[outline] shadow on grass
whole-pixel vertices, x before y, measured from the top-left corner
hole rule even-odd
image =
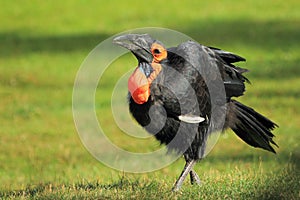
[[[255,21],[247,19],[242,20],[234,20],[220,21],[216,20],[204,21],[196,21],[188,22],[184,25],[179,27],[175,26],[173,28],[186,34],[204,45],[219,46],[232,46],[236,45],[248,47],[253,47],[259,50],[268,50],[272,51],[278,49],[285,51],[291,50],[295,48],[299,48],[300,38],[299,39],[300,31],[298,25],[300,21],[286,21],[282,20],[272,21]],[[1,50],[3,53],[6,48],[13,47],[16,49],[21,48],[25,54],[36,51],[60,52],[61,51],[76,51],[80,49],[90,49],[105,39],[115,34],[116,33],[90,33],[78,35],[70,35],[36,36],[27,36],[21,32],[0,32]],[[12,55],[15,53],[7,51],[7,55]]]
[[[276,49],[277,50],[287,51],[295,48],[299,48],[299,40],[300,30],[297,25],[300,23],[300,21],[277,20],[271,21],[257,21],[245,19],[246,20],[209,21],[205,21],[199,20],[182,27],[182,31],[195,39],[199,42],[205,45],[222,45],[230,46],[239,45],[265,51],[268,50],[272,51]]]
[[[300,30],[297,25],[300,21],[287,21],[281,20],[275,21],[258,21],[244,20],[222,21],[203,21],[199,20],[192,23],[192,25],[182,27],[184,33],[185,33],[204,45],[215,46],[229,51],[233,51],[249,60],[250,55],[245,54],[236,50],[241,46],[257,52],[252,52],[256,57],[255,63],[248,66],[250,73],[245,75],[249,77],[277,79],[283,79],[295,77],[299,77],[300,71],[299,63],[300,59],[299,57],[295,58],[291,54],[295,55],[295,51],[300,52],[299,44],[300,42]],[[266,52],[267,56],[273,55],[271,59],[276,58],[270,61],[262,52]]]
[[[0,41],[1,45],[0,50],[0,56],[3,57],[16,56],[29,54],[34,52],[39,53],[53,53],[76,52],[89,51],[96,47],[100,42],[106,39],[112,35],[100,33],[96,33],[77,35],[65,35],[43,36],[22,36],[22,33],[14,32],[2,32],[0,35]]]
[[[281,52],[277,59],[271,62],[266,66],[252,66],[261,69],[252,71],[251,76],[260,77],[283,78],[299,76],[300,72],[299,62],[299,58],[295,60],[289,57],[291,52],[299,49],[300,37],[300,30],[298,27],[299,21],[286,21],[282,20],[266,21],[256,21],[246,19],[242,20],[226,20],[222,21],[218,20],[203,21],[199,20],[188,22],[184,25],[179,27],[176,24],[173,28],[190,36],[202,44],[219,47],[229,51],[234,51],[242,56],[249,57],[241,52],[237,52],[233,50],[241,46],[262,52]],[[75,35],[32,36],[18,32],[0,32],[0,57],[6,57],[22,55],[33,52],[52,53],[60,53],[76,51],[89,51],[102,41],[114,34],[112,33],[91,33]],[[264,55],[259,55],[258,60],[264,61]]]
[[[138,180],[132,180],[123,176],[118,180],[109,184],[101,184],[97,181],[93,182],[87,182],[85,181],[67,185],[54,185],[50,183],[39,184],[33,186],[29,185],[24,189],[20,190],[4,191],[0,191],[0,198],[27,198],[31,199],[32,198],[51,197],[50,199],[54,198],[53,197],[61,199],[62,196],[67,196],[69,199],[72,195],[77,198],[84,196],[86,199],[95,198],[94,194],[99,198],[110,199],[114,199],[113,195],[115,195],[110,192],[121,191],[119,192],[125,191],[138,192],[138,191],[146,189],[150,187],[152,190],[154,186],[156,188],[155,192],[159,187],[159,183],[154,181],[149,183],[142,182]],[[105,192],[99,192],[103,190]]]

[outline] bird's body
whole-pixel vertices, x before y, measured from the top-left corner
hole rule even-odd
[[[275,152],[270,143],[275,144],[272,139],[274,135],[270,132],[276,125],[270,120],[248,107],[231,98],[243,95],[245,88],[244,84],[247,80],[242,74],[248,70],[234,66],[233,63],[246,60],[241,57],[219,49],[205,46],[193,41],[187,41],[177,46],[166,49],[160,42],[153,39],[148,35],[141,35],[129,34],[115,39],[115,43],[127,48],[137,57],[139,63],[137,68],[129,80],[129,107],[130,111],[139,124],[152,134],[162,143],[167,145],[168,149],[184,155],[186,165],[181,175],[174,186],[174,190],[178,190],[189,172],[192,183],[200,183],[199,177],[192,169],[194,164],[203,158],[205,152],[207,137],[214,132],[230,128],[243,140],[251,146],[258,147]]]
[[[166,62],[161,63],[162,69],[150,87],[150,96],[148,101],[143,104],[137,104],[130,95],[129,105],[130,111],[139,124],[145,127],[147,131],[154,135],[160,142],[168,145],[168,148],[184,154],[188,157],[195,159],[200,159],[204,154],[206,138],[208,134],[207,130],[210,122],[211,114],[211,104],[208,89],[199,69],[193,67],[191,63],[187,63],[185,58],[169,51]],[[207,118],[203,123],[190,123],[182,122],[178,117],[183,114],[188,114],[194,116],[203,116]],[[193,139],[195,144],[191,144]],[[152,112],[148,111],[152,108]],[[178,49],[172,49],[175,51]],[[175,140],[173,138],[177,136]]]

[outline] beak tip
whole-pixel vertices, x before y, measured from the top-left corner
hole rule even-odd
[[[119,46],[123,47],[129,50],[132,48],[133,43],[128,36],[129,35],[122,35],[118,36],[117,35],[114,39],[113,37],[112,43]]]
[[[113,37],[112,43],[115,44],[121,44],[122,39],[121,41],[120,37],[122,36],[118,36],[114,38]]]

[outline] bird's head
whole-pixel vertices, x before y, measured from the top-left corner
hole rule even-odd
[[[163,44],[153,38],[147,34],[128,34],[126,35],[122,35],[114,38],[113,42],[116,44],[128,49],[134,54],[138,61],[138,66],[130,77],[128,81],[128,88],[134,101],[138,104],[142,104],[148,101],[150,94],[150,86],[152,82],[157,76],[160,72],[162,68],[161,63],[163,61],[167,58],[167,51]]]

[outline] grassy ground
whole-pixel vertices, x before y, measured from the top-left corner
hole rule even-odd
[[[299,145],[300,117],[299,91],[300,79],[300,48],[299,43],[300,25],[299,1],[232,1],[228,0],[215,2],[177,1],[170,3],[158,1],[145,2],[139,1],[92,1],[88,2],[67,0],[60,3],[35,1],[2,2],[0,16],[0,125],[0,198],[26,198],[30,199],[51,198],[58,198],[157,199],[300,199]],[[275,131],[276,141],[280,147],[276,155],[251,148],[237,139],[233,132],[226,132],[208,157],[195,167],[204,183],[200,186],[191,187],[187,180],[180,193],[171,193],[170,189],[182,169],[184,162],[180,160],[165,168],[155,172],[143,174],[132,174],[124,173],[108,168],[94,159],[82,145],[76,132],[72,116],[72,89],[77,70],[86,56],[99,42],[112,35],[125,30],[144,26],[156,26],[170,28],[183,32],[204,44],[215,46],[238,53],[248,59],[247,63],[240,65],[251,70],[248,76],[253,85],[247,85],[247,92],[241,101],[255,108],[279,124],[280,128]],[[137,142],[118,139],[122,135],[112,119],[109,105],[110,99],[110,90],[113,85],[112,75],[108,74],[104,82],[107,87],[107,96],[96,96],[98,115],[108,115],[106,122],[112,140],[125,146],[130,150],[138,152],[141,145]],[[143,143],[143,149],[150,149],[158,145],[156,141],[150,139],[147,146]],[[132,57],[126,56],[124,65],[135,64]],[[114,78],[121,76],[122,70],[117,70]],[[116,65],[123,67],[121,63]]]

